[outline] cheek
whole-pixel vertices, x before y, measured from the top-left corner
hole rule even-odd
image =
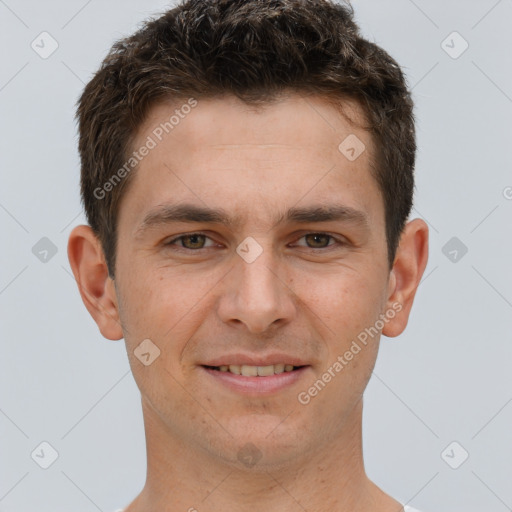
[[[138,270],[134,269],[128,276],[124,276],[123,287],[124,306],[123,311],[127,325],[137,332],[148,328],[155,336],[164,334],[182,319],[198,304],[208,291],[208,281],[203,280],[191,279],[176,269],[156,267],[152,269],[145,268],[142,264]]]
[[[302,403],[308,402],[314,412],[313,416],[324,426],[325,433],[337,431],[339,424],[359,401],[369,381],[377,358],[380,334],[368,335],[366,330],[373,326],[381,313],[381,293],[373,284],[371,280],[354,274],[351,278],[327,279],[321,283],[317,281],[314,287],[310,282],[307,288],[307,307],[314,312],[308,315],[317,326],[326,349],[326,356],[315,377],[302,392]]]
[[[206,311],[212,311],[210,291],[218,280],[211,277],[197,278],[171,268],[157,268],[149,270],[132,271],[131,275],[119,280],[123,284],[120,288],[122,298],[120,312],[127,348],[133,371],[142,376],[139,362],[133,353],[144,339],[150,339],[160,350],[157,361],[162,371],[166,369],[174,375],[181,375],[183,370],[180,366],[182,353],[186,350],[192,336],[204,320]]]
[[[336,274],[318,276],[314,279],[306,278],[297,275],[294,280],[296,292],[307,306],[321,321],[324,325],[327,337],[342,346],[367,327],[373,324],[381,311],[383,299],[382,290],[376,285],[377,281],[368,274],[350,269],[344,269]]]
[[[143,396],[158,410],[168,401],[181,396],[182,384],[180,356],[190,337],[186,328],[194,317],[193,305],[186,300],[186,288],[180,282],[171,287],[159,272],[142,274],[134,271],[132,275],[122,281],[125,286],[121,286],[120,315],[125,335],[126,349],[133,376]],[[150,353],[144,363],[145,353]]]

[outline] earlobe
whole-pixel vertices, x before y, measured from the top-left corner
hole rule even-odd
[[[407,224],[403,231],[391,273],[388,290],[388,299],[386,305],[386,311],[395,310],[394,317],[386,324],[382,331],[385,336],[394,337],[402,333],[407,325],[414,298],[428,261],[428,226],[422,219],[415,219]]]
[[[121,327],[115,290],[112,279],[108,276],[108,271],[101,245],[98,239],[90,227],[85,225],[75,226],[70,235],[68,242],[68,258],[83,301],[87,309],[97,324],[100,331],[105,338],[112,340],[120,340],[123,336],[123,332]]]

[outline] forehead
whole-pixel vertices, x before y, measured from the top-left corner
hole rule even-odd
[[[309,149],[318,148],[320,153],[327,146],[331,151],[333,143],[337,147],[336,141],[352,133],[356,133],[371,144],[369,134],[356,125],[366,122],[360,105],[354,100],[347,99],[339,103],[339,109],[324,98],[316,96],[305,97],[293,93],[263,105],[249,105],[232,96],[206,99],[183,99],[179,101],[161,102],[151,108],[144,123],[138,129],[135,146],[149,135],[159,144],[170,139],[180,143],[184,149],[192,149],[201,151],[216,145],[219,150],[225,145],[240,149],[250,150],[252,146],[260,146],[254,149],[270,149],[280,146],[298,151],[299,146]]]
[[[131,198],[130,216],[134,222],[157,204],[183,201],[236,211],[237,219],[259,215],[262,220],[268,212],[282,209],[284,205],[301,207],[309,200],[315,203],[341,203],[345,206],[369,211],[369,217],[383,212],[382,199],[370,171],[372,141],[369,133],[350,122],[333,106],[322,98],[293,96],[257,108],[248,105],[233,97],[194,100],[195,104],[188,100],[161,103],[152,108],[146,120],[139,130],[133,146],[136,150],[151,140],[152,148],[138,164],[127,193]],[[348,101],[343,104],[344,112],[358,124],[365,123],[358,103]]]

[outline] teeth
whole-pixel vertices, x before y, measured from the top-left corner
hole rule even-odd
[[[229,367],[228,367],[230,372],[236,374],[240,375],[241,373],[241,367],[238,365],[229,365]]]
[[[257,376],[258,374],[258,367],[254,366],[242,365],[241,368],[241,375],[246,376]]]
[[[274,373],[277,374],[282,373],[284,371],[285,367],[284,363],[279,364],[275,365],[274,366]]]
[[[295,366],[288,364],[280,363],[280,364],[264,366],[238,365],[221,365],[218,369],[223,372],[227,372],[228,371],[234,374],[245,376],[270,376],[275,374],[279,374],[285,372],[289,372],[293,370]]]
[[[267,376],[274,375],[274,366],[272,365],[268,365],[270,366],[257,367],[257,372],[258,376]]]

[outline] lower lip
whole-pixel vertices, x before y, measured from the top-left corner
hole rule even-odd
[[[292,385],[304,376],[304,374],[309,368],[309,366],[305,366],[293,371],[276,374],[270,376],[256,377],[248,377],[231,373],[230,371],[224,372],[207,368],[202,366],[201,368],[218,381],[231,389],[240,393],[251,394],[268,394],[282,390]]]

